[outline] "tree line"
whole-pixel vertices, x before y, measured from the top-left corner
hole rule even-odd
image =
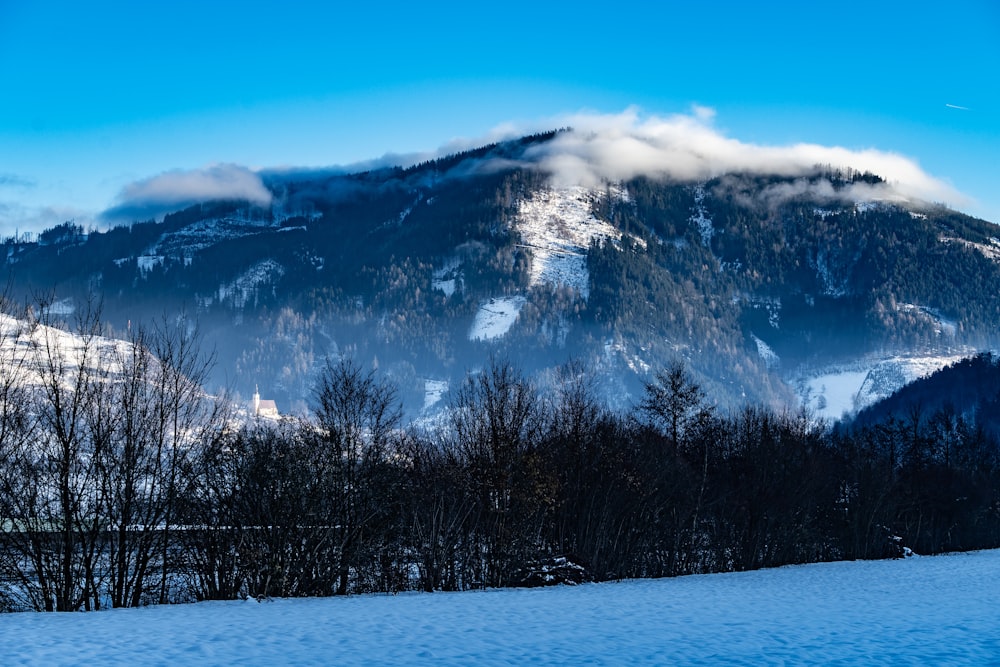
[[[804,413],[779,412],[753,405],[722,415],[679,361],[656,373],[632,410],[614,413],[594,395],[587,368],[570,362],[544,396],[511,362],[493,358],[452,393],[448,410],[432,425],[405,427],[394,384],[348,358],[326,362],[313,393],[311,415],[277,421],[240,417],[224,397],[209,397],[198,387],[209,366],[185,323],[133,329],[129,343],[102,338],[99,317],[81,317],[75,337],[36,323],[5,320],[0,355],[0,603],[8,610],[72,611],[213,599],[344,595],[358,592],[435,591],[740,570],[826,560],[881,557],[1000,546],[1000,447],[970,414],[922,415],[851,429],[827,429]]]

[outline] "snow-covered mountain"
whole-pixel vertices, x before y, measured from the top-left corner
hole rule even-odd
[[[545,384],[553,369],[573,358],[588,366],[609,402],[624,408],[634,400],[643,381],[674,358],[682,358],[711,397],[724,406],[751,400],[777,404],[806,403],[822,416],[836,417],[886,395],[903,383],[973,351],[1000,347],[1000,228],[942,207],[901,200],[858,199],[857,193],[874,191],[882,180],[871,174],[822,168],[796,175],[726,174],[695,181],[659,180],[647,177],[588,185],[558,183],[530,159],[560,134],[550,133],[481,148],[412,167],[353,173],[302,172],[267,177],[274,198],[267,209],[243,202],[209,202],[149,221],[88,234],[68,222],[30,243],[8,238],[3,251],[15,298],[49,291],[67,314],[94,292],[102,298],[107,326],[122,333],[130,323],[181,312],[197,317],[207,344],[217,351],[216,381],[247,397],[258,384],[287,411],[305,408],[316,371],[326,357],[346,354],[376,365],[398,384],[411,416],[446,402],[445,388],[493,355],[510,357]]]

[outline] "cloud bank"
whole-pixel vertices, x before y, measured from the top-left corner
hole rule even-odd
[[[696,106],[691,113],[668,116],[643,116],[634,108],[619,114],[579,114],[561,119],[557,123],[573,128],[559,134],[551,141],[533,146],[525,152],[524,159],[549,173],[555,186],[597,186],[604,182],[626,180],[641,176],[687,181],[698,181],[733,173],[779,175],[793,177],[811,175],[819,165],[873,172],[887,181],[883,186],[852,188],[851,195],[864,199],[902,199],[944,203],[954,206],[968,205],[969,200],[949,184],[928,174],[913,160],[899,154],[872,149],[860,150],[806,143],[783,146],[769,146],[743,142],[726,136],[713,126],[714,110]]]
[[[124,187],[116,199],[116,204],[101,215],[107,221],[156,218],[165,213],[201,202],[223,200],[244,200],[256,205],[267,206],[271,203],[272,195],[264,185],[259,175],[248,168],[232,164],[217,164],[198,170],[174,170],[132,183]]]
[[[709,108],[695,106],[689,113],[664,116],[644,114],[634,107],[617,114],[580,113],[528,123],[505,123],[478,139],[454,139],[433,152],[407,154],[388,154],[367,162],[323,168],[275,168],[257,171],[233,164],[220,164],[197,170],[172,170],[131,184],[122,189],[114,205],[100,216],[106,222],[155,218],[192,204],[214,200],[244,200],[267,207],[273,198],[267,184],[281,191],[284,181],[316,181],[316,188],[298,193],[300,197],[331,197],[352,184],[336,177],[391,166],[407,166],[530,134],[565,128],[548,141],[530,144],[522,152],[470,159],[452,167],[447,177],[458,177],[516,167],[540,169],[549,175],[554,186],[595,186],[642,177],[694,182],[731,174],[767,174],[804,179],[800,182],[774,186],[758,196],[772,203],[804,193],[819,199],[882,200],[940,202],[959,209],[970,204],[970,200],[948,183],[925,172],[915,160],[896,153],[872,149],[859,150],[808,143],[779,146],[746,143],[726,135],[714,126],[715,112]],[[816,175],[818,166],[871,172],[886,180],[883,184],[858,183],[837,189],[827,182],[804,178]]]

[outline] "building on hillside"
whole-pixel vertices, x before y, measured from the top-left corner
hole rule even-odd
[[[274,419],[281,417],[276,406],[275,401],[267,399],[260,399],[259,389],[255,384],[255,392],[253,396],[253,412],[255,416]]]

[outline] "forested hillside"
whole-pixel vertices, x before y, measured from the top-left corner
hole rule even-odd
[[[577,359],[593,369],[602,396],[622,409],[635,402],[654,370],[679,357],[720,406],[740,406],[747,398],[779,406],[802,402],[801,380],[839,363],[869,368],[893,358],[917,356],[944,364],[957,355],[997,347],[1000,316],[1000,236],[996,226],[932,204],[871,198],[882,179],[873,174],[818,166],[807,176],[724,175],[694,183],[642,177],[598,187],[556,187],[528,157],[559,134],[548,132],[408,167],[360,172],[268,172],[263,179],[275,197],[267,209],[237,201],[200,204],[163,217],[102,230],[85,230],[70,221],[34,237],[9,238],[2,244],[13,297],[69,319],[88,301],[102,301],[106,333],[123,336],[130,324],[178,316],[195,321],[219,357],[212,386],[227,385],[246,398],[258,384],[288,412],[306,412],[309,393],[327,358],[345,355],[377,365],[400,386],[409,419],[431,410],[442,386],[455,388],[492,353],[516,360],[542,386],[566,360]]]
[[[995,353],[983,353],[960,361],[903,387],[889,397],[861,411],[851,422],[856,427],[870,427],[875,424],[908,424],[912,431],[925,431],[929,447],[947,447],[959,431],[966,431],[971,428],[983,428],[993,436],[1000,436],[1000,361]]]

